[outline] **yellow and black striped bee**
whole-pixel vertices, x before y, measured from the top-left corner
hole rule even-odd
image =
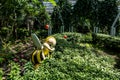
[[[41,49],[38,49],[34,51],[31,55],[31,61],[34,65],[36,69],[41,62],[43,60],[48,56],[48,58],[51,54],[50,53],[55,50],[54,46],[56,45],[56,39],[54,37],[50,36],[46,38],[44,43],[43,44]]]
[[[32,53],[31,58],[31,60],[34,65],[38,64],[43,60],[42,51],[43,50],[36,50]]]

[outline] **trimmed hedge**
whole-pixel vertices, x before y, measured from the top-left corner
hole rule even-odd
[[[109,35],[101,34],[92,34],[93,42],[95,44],[99,46],[100,47],[108,48],[115,51],[120,52],[120,38],[116,37],[113,37]]]

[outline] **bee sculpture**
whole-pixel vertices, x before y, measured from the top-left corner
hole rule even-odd
[[[42,45],[40,41],[38,38],[35,34],[32,34],[33,43],[34,43],[37,48],[31,55],[31,61],[34,65],[35,69],[36,67],[37,69],[40,64],[42,60],[43,61],[46,57],[50,57],[51,56],[51,52],[53,52],[55,50],[56,40],[53,36],[48,36],[43,43]]]

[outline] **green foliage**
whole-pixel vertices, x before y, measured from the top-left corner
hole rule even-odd
[[[71,20],[72,12],[72,7],[70,3],[66,0],[58,0],[57,4],[58,5],[54,7],[54,10],[51,16],[51,20],[53,25],[53,32],[56,33],[57,32],[58,34],[58,31],[61,32],[61,27],[64,26],[64,30],[67,31],[69,31],[69,29],[71,26],[72,18]]]
[[[11,0],[3,1],[4,0],[0,1],[1,8],[0,9],[0,26],[1,26],[0,30],[0,34],[5,36],[2,36],[2,38],[4,38],[8,41],[15,38],[15,39],[26,38],[24,37],[29,36],[32,31],[34,32],[34,30],[43,29],[45,24],[49,22],[49,18],[51,18],[47,15],[49,14],[45,11],[45,8],[39,0],[31,0],[33,1],[27,0],[13,0],[9,1]],[[34,27],[28,26],[29,23],[27,22],[30,20],[32,20],[34,24]]]
[[[3,29],[2,27],[0,31],[1,37],[8,35],[6,33],[10,30],[8,28],[4,27]]]
[[[54,35],[56,36],[55,37],[59,38],[57,37],[61,38],[59,40],[61,39],[65,40],[69,42],[76,43],[84,42],[88,42],[88,43],[92,41],[92,38],[91,33],[86,34],[78,33],[64,32],[66,33],[60,33],[62,34],[59,33]],[[64,39],[64,35],[68,36],[66,37],[68,38]],[[57,36],[55,35],[59,35],[60,36]],[[60,41],[58,41],[58,42],[59,42]]]
[[[92,38],[91,34],[87,34],[71,33],[61,33],[63,34],[58,34],[52,35],[56,38],[57,42],[56,49],[53,53],[52,56],[52,58],[47,58],[43,61],[41,63],[39,67],[35,70],[33,65],[30,61],[26,62],[24,66],[20,66],[19,64],[14,62],[10,60],[9,62],[9,66],[6,67],[10,68],[10,72],[8,73],[7,80],[17,80],[15,79],[24,80],[80,80],[78,79],[85,80],[119,80],[120,78],[120,72],[119,70],[114,68],[115,60],[109,56],[99,54],[100,51],[98,51],[88,42],[91,42]],[[64,35],[67,35],[67,38],[64,38]],[[101,53],[103,53],[102,50]]]
[[[104,47],[112,50],[120,52],[119,48],[120,50],[120,38],[116,37],[108,36],[110,35],[100,34],[94,34],[92,35],[93,37],[93,43],[94,43],[100,47]]]
[[[75,25],[72,25],[76,28],[78,29],[76,30],[81,30],[77,32],[83,32],[81,31],[88,30],[91,26],[91,24],[89,25],[88,23],[92,23],[90,21],[92,20],[89,18],[92,12],[96,10],[93,8],[97,6],[92,5],[95,4],[95,0],[77,0],[76,4],[74,5],[73,12],[74,16],[73,14],[73,24]],[[93,14],[92,17],[94,17]],[[95,19],[94,21],[96,21]]]
[[[62,24],[61,18],[59,12],[59,7],[57,6],[53,8],[55,9],[54,10],[51,16],[51,18],[52,24],[54,29],[53,30],[54,33],[60,32],[60,27]],[[59,17],[58,18],[58,16],[59,16]]]
[[[5,0],[1,0],[0,3],[1,7],[0,8],[0,30],[0,34],[3,36],[1,37],[5,39],[8,41],[15,38],[16,39],[18,38],[22,39],[26,37],[26,36],[30,36],[30,33],[38,30],[41,33],[43,31],[44,27],[45,24],[49,24],[52,20],[53,29],[53,33],[63,32],[62,31],[63,28],[66,31],[71,31],[76,30],[74,31],[79,32],[86,33],[92,31],[94,26],[100,27],[100,29],[104,32],[108,33],[107,29],[108,30],[110,30],[110,27],[117,13],[117,9],[116,0],[77,0],[76,4],[73,6],[67,1],[69,0],[58,0],[57,3],[53,0],[45,0],[46,1],[50,1],[54,6],[54,10],[51,16],[49,16],[47,12],[46,13],[45,8],[41,2],[44,0],[11,0],[12,1],[8,0],[4,1]],[[35,25],[31,27],[29,26],[28,28],[28,24],[27,20],[32,20],[34,24]],[[119,27],[117,27],[117,32],[119,32]],[[43,32],[43,33],[44,34],[46,31]],[[112,14],[109,14],[110,13]]]
[[[9,68],[11,69],[10,72],[7,77],[8,80],[15,80],[18,79],[16,80],[20,79],[21,75],[20,77],[20,65],[17,65],[19,64],[12,61],[10,61],[9,64]]]
[[[12,43],[8,42],[9,43],[1,42],[3,43],[2,46],[1,50],[0,51],[0,55],[1,61],[0,62],[1,64],[4,60],[4,58],[6,58],[10,57],[13,52],[10,50],[10,46],[11,44]]]
[[[28,30],[25,28],[18,28],[17,30],[17,34],[19,34],[18,39],[25,39],[25,37],[29,36]]]
[[[2,64],[4,60],[4,58],[0,57],[0,64]]]
[[[83,17],[87,18],[85,17],[89,16],[90,12],[92,11],[92,7],[91,3],[95,1],[93,0],[78,0],[74,6],[74,14],[75,12],[76,16]]]
[[[114,20],[118,13],[118,10],[116,2],[118,0],[77,0],[76,4],[74,5],[73,14],[74,14],[73,21],[75,27],[78,27],[78,29],[83,29],[83,30],[85,29],[80,27],[83,27],[88,26],[92,31],[94,26],[95,28],[96,26],[100,28],[103,31],[101,32],[109,33],[110,28]],[[90,24],[90,27],[87,23],[86,25],[86,22],[87,18]]]
[[[86,43],[85,44],[86,39],[88,39],[88,41],[87,42],[91,41],[91,36],[89,33],[88,35],[76,33],[61,33],[63,34],[58,34],[52,35],[56,38],[57,42],[56,49],[54,53],[53,51],[52,58],[47,58],[40,64],[39,68],[35,70],[31,62],[28,61],[24,66],[24,71],[21,73],[23,74],[21,77],[20,72],[20,66],[16,63],[10,62],[11,68],[11,70],[9,74],[10,76],[7,77],[8,80],[10,79],[14,80],[19,78],[19,80],[75,80],[79,79],[84,80],[99,80],[119,80],[120,78],[120,71],[114,68],[114,63],[115,63],[114,59],[109,56],[105,55],[101,55],[98,53],[96,51],[89,43]],[[68,36],[66,39],[62,36],[66,35]],[[85,46],[83,46],[84,44]]]
[[[1,67],[0,69],[0,80],[2,80],[3,75],[3,71]]]
[[[99,8],[98,16],[99,20],[98,18],[99,26],[101,26],[102,30],[104,30],[106,28],[106,31],[107,29],[109,33],[110,28],[118,13],[118,8],[116,4],[116,1],[118,0],[103,0],[105,1],[101,1],[100,0],[99,5],[98,10]],[[109,14],[109,15],[108,16],[108,14]],[[108,27],[106,27],[106,26],[107,26]]]

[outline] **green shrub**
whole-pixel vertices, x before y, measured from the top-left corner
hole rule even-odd
[[[3,29],[2,27],[0,31],[1,37],[6,38],[7,36],[6,32],[7,33],[11,30],[7,27],[3,27]]]
[[[7,80],[17,80],[19,77],[19,80],[119,80],[120,78],[120,72],[119,70],[114,68],[114,66],[115,60],[109,56],[105,55],[98,55],[98,54],[94,49],[93,47],[88,47],[90,48],[85,47],[83,48],[78,42],[81,42],[82,40],[78,40],[75,38],[76,42],[74,43],[73,44],[74,40],[73,39],[69,40],[68,41],[69,37],[75,37],[78,35],[82,35],[81,34],[75,33],[63,33],[61,34],[54,35],[57,40],[56,50],[53,52],[52,57],[53,58],[47,58],[43,61],[42,61],[40,66],[35,71],[34,67],[31,62],[28,61],[23,67],[24,67],[23,74],[21,77],[20,72],[20,66],[16,63],[12,63],[11,61],[11,70],[9,74],[10,76],[7,77]],[[65,35],[69,36],[68,38],[64,39],[63,36]],[[81,37],[77,37],[80,38],[81,39],[83,36]],[[83,42],[84,40],[83,38]],[[88,42],[87,44],[89,44]],[[77,42],[77,45],[76,43]]]
[[[62,51],[66,48],[75,48],[73,49],[77,48],[82,47],[78,44],[83,43],[88,43],[92,42],[92,38],[91,34],[87,34],[75,33],[66,32],[64,33],[60,33],[53,35],[56,39],[57,41],[56,50],[62,52],[64,52]],[[68,38],[64,38],[65,34],[67,37]]]
[[[117,37],[113,37],[109,35],[101,34],[92,34],[93,39],[93,43],[99,46],[99,47],[103,47],[116,51],[120,52],[120,38]]]
[[[78,79],[85,80],[119,80],[120,78],[120,72],[117,71],[112,64],[113,64],[114,60],[109,57],[104,55],[105,56],[97,56],[96,53],[88,49],[84,48],[84,50],[82,49],[77,49],[75,50],[71,48],[65,48],[63,52],[55,51],[53,55],[53,58],[48,59],[44,60],[40,66],[37,70],[34,70],[33,67],[30,62],[26,63],[24,73],[23,80],[80,80]],[[58,53],[62,57],[56,57]]]
[[[0,64],[2,64],[4,60],[4,58],[0,57]]]
[[[93,41],[92,40],[92,36],[89,32],[88,34],[77,33],[65,32],[66,33],[61,33],[60,35],[60,33],[53,35],[56,37],[54,38],[60,39],[64,39],[64,35],[68,36],[67,37],[66,40],[73,43],[86,42],[84,43],[89,42]]]
[[[23,28],[19,28],[17,31],[18,37],[18,39],[23,39],[27,36],[29,36],[29,33],[27,29]]]

